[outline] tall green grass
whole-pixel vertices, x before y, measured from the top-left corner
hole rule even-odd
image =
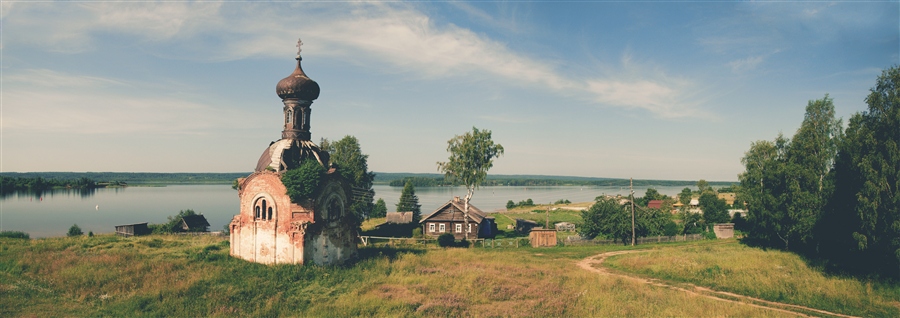
[[[900,317],[900,285],[874,281],[863,281],[853,278],[825,275],[821,269],[811,267],[800,257],[795,254],[780,251],[752,248],[731,241],[726,244],[706,244],[677,248],[663,248],[641,253],[617,256],[606,260],[607,264],[616,269],[662,279],[690,283],[768,300],[806,306],[845,314],[865,316]]]
[[[699,298],[663,288],[650,287],[628,280],[587,272],[576,267],[575,262],[594,254],[627,247],[616,246],[497,250],[474,248],[426,249],[404,248],[361,248],[361,261],[345,267],[330,267],[290,265],[261,265],[229,257],[227,241],[215,237],[158,235],[132,238],[99,235],[94,237],[40,239],[36,240],[0,239],[0,316],[111,316],[222,317],[245,316],[309,316],[332,317],[361,316],[391,317],[402,316],[576,316],[779,316],[774,312]]]

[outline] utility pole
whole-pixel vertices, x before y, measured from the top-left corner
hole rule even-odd
[[[634,210],[635,212],[634,200],[633,179],[634,178],[630,178],[630,196],[631,200],[632,232],[632,238],[631,245],[634,246],[635,244],[635,217]]]

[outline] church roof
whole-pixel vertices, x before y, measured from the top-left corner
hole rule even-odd
[[[329,154],[325,151],[321,150],[316,144],[309,140],[291,139],[281,139],[271,144],[264,151],[258,161],[255,170],[257,172],[267,170],[271,170],[276,172],[280,172],[298,167],[302,162],[308,158],[316,159],[323,167],[327,167],[329,159]]]

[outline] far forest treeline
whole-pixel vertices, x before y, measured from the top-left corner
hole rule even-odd
[[[0,176],[0,192],[4,193],[19,192],[40,192],[53,189],[73,189],[84,190],[91,189],[113,185],[120,185],[120,183],[99,183],[93,179],[82,177],[75,179],[47,179],[40,177],[26,178],[28,177],[10,177]]]
[[[606,179],[596,178],[596,179],[572,177],[568,179],[564,177],[549,176],[546,178],[524,178],[504,176],[488,176],[488,179],[480,184],[482,186],[625,186],[629,186],[630,180],[626,179]],[[400,187],[404,186],[407,182],[411,182],[413,186],[418,187],[452,186],[453,184],[444,179],[442,176],[436,177],[413,176],[391,180],[387,183],[391,186],[396,186]],[[634,180],[634,186],[693,186],[697,181],[648,180]],[[730,186],[736,184],[736,182],[709,182],[710,185],[719,186]]]
[[[251,173],[247,172],[231,173],[161,173],[139,172],[34,172],[20,173],[6,172],[0,174],[0,176],[8,178],[23,178],[32,179],[39,178],[53,182],[69,182],[83,178],[94,180],[101,183],[107,182],[112,183],[135,184],[230,184],[237,178],[245,177]]]

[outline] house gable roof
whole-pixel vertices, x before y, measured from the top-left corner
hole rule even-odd
[[[464,212],[465,206],[464,202],[462,202],[455,199],[444,204],[433,212],[420,220],[420,224],[426,221],[464,221]],[[480,224],[487,214],[485,213],[473,205],[469,204],[469,219],[474,222]]]
[[[182,217],[183,224],[189,228],[204,227],[209,227],[210,225],[207,220],[203,215],[191,215]]]

